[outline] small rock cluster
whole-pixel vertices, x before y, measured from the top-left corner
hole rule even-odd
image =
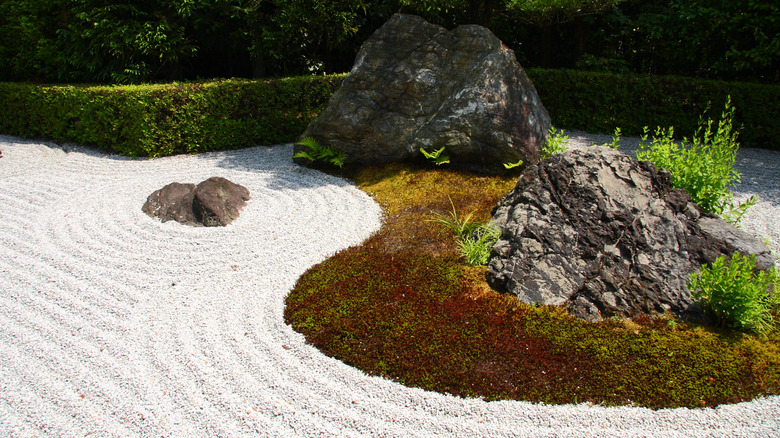
[[[174,220],[180,223],[193,226],[226,226],[238,217],[242,208],[251,197],[248,189],[221,177],[212,177],[198,184],[184,184],[176,182],[167,185],[149,195],[142,209],[146,213],[152,217],[159,218],[163,222]]]
[[[513,190],[502,198],[494,214],[494,221],[502,230],[501,237],[494,247],[489,267],[488,281],[493,288],[516,295],[524,302],[563,306],[580,319],[595,321],[611,316],[630,317],[642,314],[662,314],[668,312],[688,320],[701,321],[704,317],[702,310],[693,300],[687,286],[689,275],[722,255],[729,256],[736,251],[749,255],[756,255],[759,268],[766,269],[774,264],[774,259],[763,243],[715,215],[702,212],[683,190],[671,188],[671,175],[665,170],[659,171],[650,163],[637,161],[608,147],[568,150],[525,170]]]

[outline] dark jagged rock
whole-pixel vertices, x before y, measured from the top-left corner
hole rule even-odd
[[[183,184],[175,182],[167,185],[151,194],[142,208],[144,212],[153,217],[159,218],[164,222],[172,220],[188,225],[199,226],[224,226],[238,218],[241,210],[251,197],[248,189],[221,177],[212,177],[198,184]]]
[[[514,53],[486,28],[474,25],[465,25],[449,31],[415,16],[396,14],[363,44],[350,73],[320,116],[311,123],[302,137],[313,136],[319,143],[346,153],[348,162],[386,162],[421,158],[420,147],[430,152],[443,147],[453,166],[487,172],[504,172],[504,163],[514,163],[521,159],[526,163],[538,162],[540,148],[545,142],[550,125],[549,115],[543,106],[532,83],[516,60]],[[296,153],[305,148],[296,145]]]
[[[494,248],[489,267],[488,281],[495,289],[515,294],[524,302],[565,306],[576,317],[591,321],[611,316],[629,317],[641,314],[660,314],[668,312],[689,320],[699,321],[703,319],[702,309],[695,303],[686,285],[690,274],[722,255],[729,256],[736,251],[757,256],[758,265],[765,268],[774,265],[774,258],[761,242],[718,217],[701,211],[684,191],[672,188],[670,174],[646,162],[639,162],[609,148],[593,147],[560,153],[524,171],[514,189],[501,200],[494,214],[494,222],[502,228],[502,235]]]

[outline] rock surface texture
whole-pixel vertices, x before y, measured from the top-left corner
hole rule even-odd
[[[312,136],[320,143],[346,153],[348,162],[385,162],[421,158],[420,147],[429,152],[444,147],[454,167],[490,172],[504,171],[503,163],[514,163],[521,159],[526,163],[536,163],[550,127],[549,115],[543,106],[532,83],[516,60],[514,53],[486,28],[474,25],[465,25],[449,31],[415,16],[396,14],[363,44],[350,73],[320,116],[311,123],[301,138]],[[304,148],[296,145],[296,153]]]
[[[502,198],[494,214],[494,222],[502,228],[502,236],[494,247],[489,267],[488,281],[495,289],[515,294],[524,302],[564,306],[577,317],[591,322],[612,316],[628,317],[644,314],[672,313],[684,319],[699,321],[703,319],[702,310],[693,300],[686,284],[690,274],[722,255],[729,255],[736,251],[756,255],[759,266],[766,268],[774,264],[774,259],[763,243],[718,217],[702,212],[683,190],[671,188],[670,173],[657,170],[652,164],[634,160],[619,152],[605,147],[568,150],[525,170],[513,190]]]
[[[248,189],[221,177],[212,177],[198,184],[183,184],[175,182],[167,185],[151,194],[141,209],[150,216],[158,218],[164,222],[172,220],[188,225],[199,226],[225,226],[240,216],[240,211],[251,197]]]

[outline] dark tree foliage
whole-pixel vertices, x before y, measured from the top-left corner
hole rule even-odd
[[[246,23],[247,12],[241,1],[229,0],[47,0],[18,1],[3,0],[0,4],[0,62],[7,67],[0,70],[0,80],[31,80],[49,82],[132,83],[218,76],[247,76],[251,74]]]
[[[255,73],[260,76],[271,74],[329,73],[334,71],[334,52],[351,36],[357,33],[360,23],[359,17],[367,15],[369,2],[362,0],[331,1],[327,0],[254,0],[248,4],[249,17],[248,26],[252,40],[251,53],[254,61]]]
[[[342,72],[348,70],[361,43],[395,12],[415,13],[446,28],[472,23],[488,26],[515,52],[523,66],[561,67],[657,74],[676,74],[709,78],[777,82],[780,77],[780,14],[775,0],[343,0],[0,0],[0,81],[131,83],[224,77],[259,77]]]
[[[577,17],[598,12],[615,5],[626,0],[456,0],[452,1],[440,0],[398,0],[402,6],[430,14],[446,14],[466,12],[465,16],[469,22],[490,27],[495,19],[501,17],[508,18],[517,22],[529,24],[555,24],[569,22]]]
[[[57,32],[63,24],[71,22],[73,17],[68,0],[32,0],[22,1],[0,0],[0,81],[30,80],[45,81],[56,77],[63,67],[59,62],[57,43]]]
[[[137,0],[77,0],[71,2],[75,19],[59,32],[59,44],[69,72],[59,79],[81,81],[97,80],[101,82],[129,83],[167,78],[177,79],[183,76],[181,65],[195,56],[198,48],[186,33],[186,20],[191,17],[198,5],[193,2]]]
[[[584,63],[587,67],[621,71],[625,70],[653,74],[671,74],[732,80],[745,80],[775,83],[780,79],[780,5],[774,0],[630,0],[592,20],[591,52],[593,56]]]

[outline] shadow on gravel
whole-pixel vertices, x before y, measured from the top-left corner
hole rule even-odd
[[[243,149],[200,154],[196,157],[206,160],[216,160],[215,165],[221,168],[247,172],[268,174],[270,178],[268,187],[272,189],[285,190],[304,190],[327,186],[347,187],[353,185],[347,180],[320,171],[295,164],[292,160],[293,150],[292,145],[279,145],[277,146],[260,146]]]
[[[780,187],[778,183],[780,179],[780,152],[776,151],[760,149],[745,148],[739,151],[735,167],[741,174],[741,182],[734,190],[736,195],[746,195],[757,194],[761,202],[767,202],[776,207],[780,207]]]

